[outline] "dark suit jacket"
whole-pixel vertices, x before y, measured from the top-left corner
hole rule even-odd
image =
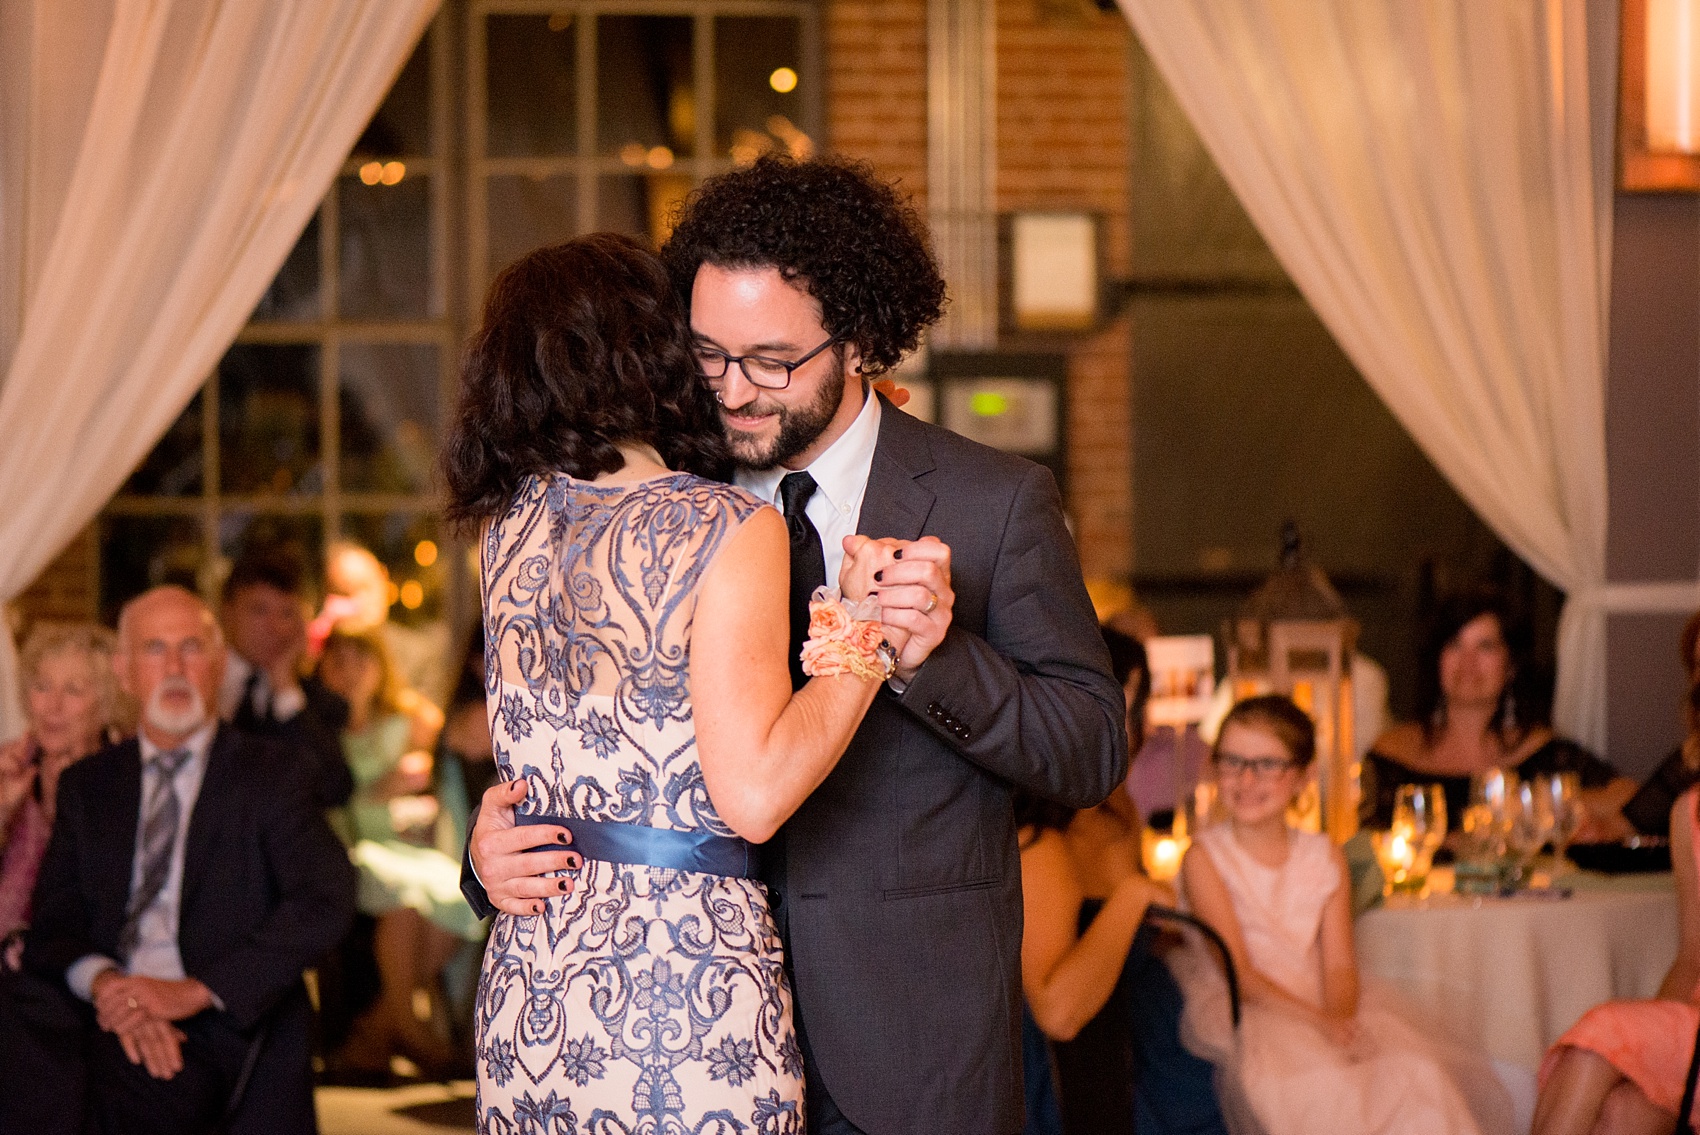
[[[326,824],[310,790],[310,774],[294,750],[220,726],[212,742],[202,786],[190,816],[182,887],[179,944],[186,973],[207,985],[225,1006],[215,1017],[238,1032],[250,1033],[269,1012],[302,1017],[309,1011],[301,974],[342,938],[354,915],[355,874],[346,852]],[[56,821],[33,895],[34,915],[24,954],[24,967],[63,988],[65,970],[88,953],[116,957],[129,894],[141,800],[141,768],[138,742],[131,740],[104,749],[67,769],[59,784]],[[252,1080],[243,1110],[263,1114],[272,1091],[311,1089],[305,1029],[290,1027],[275,1032],[298,1040],[298,1051],[281,1052],[272,1044]]]
[[[354,781],[341,745],[341,734],[348,722],[349,710],[346,701],[315,678],[308,677],[300,682],[307,705],[293,717],[282,722],[257,714],[247,698],[237,707],[232,723],[241,732],[272,738],[299,749],[313,769],[312,784],[315,797],[323,808],[340,807],[348,802],[353,793]]]
[[[1079,808],[1099,803],[1122,781],[1128,765],[1124,694],[1113,677],[1053,478],[1045,468],[911,418],[886,403],[858,529],[869,536],[912,539],[931,534],[951,546],[955,605],[951,630],[901,697],[882,690],[836,769],[786,824],[774,850],[785,858],[771,876],[794,977],[797,1012],[821,1077],[844,1116],[871,1135],[1012,1135],[1022,1128],[1020,1028],[1021,891],[1012,788]],[[470,873],[462,875],[474,909],[489,908]]]

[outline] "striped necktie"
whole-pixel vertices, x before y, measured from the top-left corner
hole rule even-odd
[[[129,902],[125,922],[118,941],[119,953],[126,963],[138,944],[141,917],[163,889],[170,870],[172,855],[180,825],[181,806],[174,782],[174,776],[191,754],[188,748],[158,752],[143,768],[153,773],[152,791],[143,812],[142,837],[139,853],[142,865],[140,881]]]

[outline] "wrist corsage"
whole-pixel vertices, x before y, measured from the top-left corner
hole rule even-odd
[[[876,599],[869,597],[854,605],[845,601],[837,589],[822,586],[816,589],[810,601],[809,635],[801,651],[802,670],[808,676],[833,676],[845,674],[882,681],[889,679],[896,666],[896,653],[885,640],[879,618],[880,606]]]

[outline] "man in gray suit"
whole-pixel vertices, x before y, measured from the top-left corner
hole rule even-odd
[[[766,848],[766,875],[786,948],[806,1062],[809,1129],[819,1135],[937,1133],[1012,1135],[1022,1127],[1019,1032],[1021,896],[1012,789],[1081,808],[1101,801],[1122,781],[1128,762],[1123,695],[1111,673],[1052,476],[1043,468],[911,418],[870,388],[869,379],[895,366],[941,312],[944,289],[916,211],[863,167],[829,158],[802,162],[772,157],[708,181],[692,198],[661,254],[690,309],[699,369],[719,401],[739,483],[784,511],[792,536],[793,659],[807,626],[806,600],[816,585],[836,578],[845,548],[867,538],[886,541],[892,559],[877,577],[886,621],[911,631],[894,679],[875,702],[837,768]],[[528,851],[554,835],[548,828],[512,829],[512,809],[524,789],[502,784],[491,790],[469,843],[468,900],[523,915],[562,883],[539,875],[570,866],[574,852]]]

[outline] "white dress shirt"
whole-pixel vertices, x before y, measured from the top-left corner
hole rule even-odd
[[[218,725],[211,722],[187,739],[183,746],[191,753],[177,770],[170,784],[179,801],[179,822],[165,884],[139,918],[137,944],[125,973],[169,980],[182,980],[185,976],[178,940],[187,833],[207,766],[211,741]],[[144,826],[148,807],[157,792],[160,773],[152,758],[162,750],[143,735],[139,738],[142,762],[142,787],[129,893],[133,894],[142,883]],[[92,953],[71,964],[66,973],[67,986],[83,1000],[91,1000],[93,980],[107,968],[124,968],[114,959]]]
[[[278,722],[289,721],[307,705],[305,693],[298,685],[280,693],[274,691],[268,675],[260,671],[252,699],[252,710],[260,716]],[[238,652],[232,649],[227,652],[226,664],[220,687],[219,713],[221,720],[228,722],[234,721],[243,695],[251,675],[255,674],[256,668]]]
[[[818,487],[807,503],[804,511],[821,536],[827,586],[836,587],[844,556],[842,538],[856,533],[879,432],[881,410],[879,398],[868,392],[863,408],[844,433],[806,468]],[[779,483],[790,470],[779,467],[759,471],[738,469],[734,483],[784,511],[778,497]]]

